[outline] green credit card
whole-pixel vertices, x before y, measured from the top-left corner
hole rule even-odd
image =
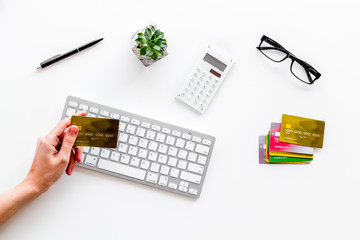
[[[92,117],[72,116],[71,119],[71,125],[75,125],[79,128],[79,132],[76,140],[74,145],[77,146],[102,147],[105,148],[115,148],[117,147],[119,120],[115,119],[96,118]]]

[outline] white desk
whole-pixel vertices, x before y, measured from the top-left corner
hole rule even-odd
[[[198,201],[77,167],[71,177],[65,175],[48,191],[23,209],[0,229],[0,239],[247,239],[359,239],[358,223],[360,212],[359,202],[360,164],[358,153],[360,85],[359,56],[359,1],[288,1],[284,0],[264,1],[155,1],[69,1],[46,1],[42,0],[22,1],[0,0],[0,101],[1,123],[0,192],[17,185],[25,176],[30,167],[38,136],[46,133],[59,121],[66,96],[72,95],[217,136],[217,140],[201,196]],[[283,113],[319,119],[326,121],[324,148],[316,151],[313,163],[306,165],[258,165],[258,136],[267,133],[271,122],[279,122]],[[209,43],[219,46],[231,54],[235,60],[234,65],[205,114],[199,115],[173,98],[197,59],[200,49]],[[132,52],[129,45],[130,34],[150,21],[155,22],[165,33],[169,46],[169,56],[146,69]],[[322,72],[322,77],[312,86],[308,86],[295,79],[289,70],[289,61],[276,65],[255,49],[264,33]],[[39,63],[50,56],[64,52],[99,37],[105,37],[104,41],[94,47],[41,71],[35,70]]]

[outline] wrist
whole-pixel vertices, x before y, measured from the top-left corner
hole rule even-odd
[[[39,184],[37,184],[33,181],[32,181],[30,177],[26,177],[24,181],[21,184],[25,192],[26,192],[32,196],[36,197],[38,196],[47,190],[43,187],[39,186]]]

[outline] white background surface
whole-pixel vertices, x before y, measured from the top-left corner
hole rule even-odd
[[[233,0],[213,1],[84,1],[0,0],[0,98],[1,124],[0,191],[4,192],[19,183],[26,175],[30,167],[38,136],[45,134],[59,121],[67,95],[72,95],[216,136],[217,140],[200,199],[194,200],[77,167],[71,177],[65,175],[47,192],[24,208],[0,229],[0,239],[255,239],[359,239],[360,196],[359,191],[360,176],[359,143],[359,47],[359,2],[347,0],[339,1],[291,1],[279,0],[237,1]],[[324,148],[316,150],[313,162],[307,166],[289,165],[258,165],[258,136],[267,133],[271,122],[279,122],[283,113],[318,119],[326,121]],[[234,65],[205,114],[200,115],[173,98],[197,60],[199,51],[209,43],[219,46],[236,60]],[[167,38],[169,56],[148,68],[144,67],[131,51],[129,44],[130,34],[150,21],[156,22]],[[295,79],[289,71],[289,61],[276,65],[255,49],[264,33],[322,72],[322,76],[314,85],[308,86]],[[47,58],[101,37],[106,39],[94,47],[41,71],[35,70],[39,63]]]

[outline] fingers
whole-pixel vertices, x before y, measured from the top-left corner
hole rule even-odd
[[[74,126],[70,126],[68,130],[64,135],[64,136],[60,150],[58,154],[61,160],[68,161],[69,161],[70,155],[72,151],[73,146],[77,137],[78,131],[79,131],[78,127]]]
[[[75,158],[75,156],[74,151],[71,151],[69,164],[68,165],[66,170],[66,174],[70,176],[72,173],[76,163]]]
[[[83,147],[81,146],[74,146],[75,152],[75,161],[80,163],[82,160]]]
[[[50,135],[54,136],[59,137],[63,134],[66,128],[70,126],[71,122],[71,117],[69,117],[61,121],[57,124],[53,130],[51,130]],[[82,111],[75,114],[73,115],[80,116],[84,116],[86,115],[86,111]]]

